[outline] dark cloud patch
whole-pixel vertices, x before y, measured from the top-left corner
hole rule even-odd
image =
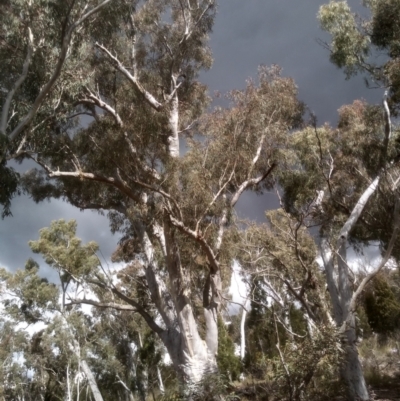
[[[334,124],[337,119],[337,109],[342,105],[362,97],[372,103],[380,102],[383,90],[367,90],[361,75],[346,81],[344,73],[329,62],[329,51],[317,42],[329,41],[329,36],[320,29],[316,18],[319,7],[328,1],[314,0],[304,0],[296,2],[292,0],[282,0],[278,2],[271,2],[263,0],[222,0],[219,6],[214,32],[210,39],[214,55],[214,67],[202,76],[203,81],[208,84],[212,91],[217,90],[224,93],[232,89],[244,88],[246,79],[257,76],[257,67],[261,64],[279,64],[283,70],[283,75],[293,77],[299,88],[299,96],[317,116],[320,123],[328,121]],[[350,7],[364,15],[365,10],[357,0],[349,1]]]

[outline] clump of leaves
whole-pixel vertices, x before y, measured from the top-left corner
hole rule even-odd
[[[273,359],[274,371],[270,378],[272,391],[278,398],[283,400],[330,399],[333,395],[337,395],[338,389],[337,385],[338,369],[341,358],[340,340],[332,328],[322,326],[318,334],[311,338],[307,335],[302,342],[292,343],[288,343],[286,347],[280,351],[279,356]]]
[[[239,380],[238,379],[241,372],[241,365],[240,360],[235,354],[235,349],[234,344],[221,318],[219,318],[218,323],[218,354],[217,358],[218,368],[222,378],[231,381]]]
[[[365,296],[365,309],[368,319],[368,323],[374,332],[383,334],[392,332],[399,327],[400,311],[400,304],[389,284],[383,276],[377,278]]]

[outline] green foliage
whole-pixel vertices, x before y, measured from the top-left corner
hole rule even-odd
[[[400,100],[400,72],[398,60],[400,53],[400,35],[399,22],[400,4],[398,0],[366,0],[362,2],[370,11],[369,18],[363,19],[351,11],[346,1],[333,1],[320,7],[318,17],[322,28],[331,34],[330,53],[331,61],[339,67],[343,69],[348,77],[359,72],[367,74],[372,81],[381,83],[383,87],[390,87],[390,101],[393,111],[398,112]],[[377,63],[376,55],[384,53],[387,57],[380,58],[381,62]]]
[[[0,162],[0,204],[3,208],[1,215],[2,218],[12,215],[11,210],[11,201],[15,195],[19,194],[18,186],[19,180],[19,174],[11,167],[5,166],[4,162]],[[0,156],[2,148],[1,143],[2,138],[0,133]]]
[[[357,25],[355,15],[351,11],[346,1],[335,1],[331,0],[329,4],[321,6],[318,16],[322,29],[327,30],[332,36],[330,60],[339,67],[344,69],[348,77],[356,73],[361,69],[360,65],[369,53],[369,43],[368,39]]]
[[[325,298],[324,278],[316,261],[317,244],[309,229],[316,226],[333,241],[370,181],[385,167],[385,175],[348,240],[359,246],[375,239],[386,249],[393,223],[391,211],[397,195],[391,189],[398,174],[399,130],[386,147],[380,109],[359,101],[340,109],[338,127],[303,125],[304,106],[298,99],[294,80],[282,77],[279,67],[260,67],[257,83],[249,80],[244,90],[233,91],[227,96],[231,106],[205,114],[209,102],[206,87],[198,82],[198,74],[213,63],[207,42],[216,12],[215,3],[205,0],[183,2],[178,0],[115,1],[92,16],[68,38],[64,34],[86,12],[100,3],[94,0],[65,2],[7,0],[0,16],[0,90],[1,105],[26,65],[27,72],[11,101],[12,115],[1,134],[1,158],[35,159],[40,170],[27,172],[20,182],[35,201],[61,197],[79,209],[94,209],[108,212],[112,231],[123,235],[114,259],[128,264],[116,273],[104,270],[96,256],[97,243],[83,244],[76,236],[76,222],[60,220],[41,230],[39,239],[29,245],[60,273],[62,302],[58,303],[59,289],[39,277],[37,264],[29,260],[24,271],[0,273],[1,285],[14,296],[5,299],[0,354],[9,398],[17,400],[25,384],[36,398],[42,389],[47,398],[63,399],[70,384],[69,398],[79,399],[78,388],[70,379],[79,372],[82,358],[90,364],[105,400],[138,396],[143,400],[156,387],[158,366],[164,374],[172,369],[161,365],[161,340],[174,358],[174,367],[180,373],[189,353],[206,364],[205,355],[211,355],[203,340],[206,328],[201,312],[204,306],[218,314],[224,292],[221,283],[228,284],[233,260],[239,261],[247,277],[251,277],[252,309],[247,320],[246,374],[268,385],[280,399],[298,400],[330,393],[340,360],[338,340],[330,322],[331,307]],[[370,0],[371,21],[360,22],[344,1],[333,1],[319,10],[320,25],[332,35],[331,60],[349,75],[365,70],[377,81],[391,86],[393,109],[400,86],[398,0]],[[235,398],[226,382],[237,379],[242,367],[234,352],[233,337],[219,321],[218,374],[207,376],[193,386],[183,383],[179,392],[172,383],[164,399],[214,400]],[[266,224],[242,223],[235,218],[235,205],[244,190],[260,193],[279,185],[284,208],[266,213]],[[398,298],[387,284],[377,283],[366,298],[365,310],[371,325],[380,330],[395,329],[388,323],[398,316]],[[0,166],[0,201],[5,215],[10,213],[10,201],[18,191],[19,176],[2,162]],[[381,66],[367,64],[373,46],[388,52],[389,60]],[[16,327],[21,322],[32,324],[45,321],[48,326],[31,336]],[[100,309],[88,315],[78,302],[94,303]],[[12,131],[26,120],[27,113],[33,117],[17,136]],[[19,365],[9,357],[18,352],[26,358]],[[181,156],[177,145],[184,136],[186,149]],[[23,374],[32,369],[35,377],[29,384]],[[396,244],[393,256],[400,260],[400,244]],[[80,115],[90,115],[90,121],[83,126]],[[86,299],[86,290],[94,294],[97,301]],[[63,43],[68,45],[67,57],[63,59]],[[49,83],[49,92],[39,98]],[[69,299],[68,288],[77,299]],[[6,339],[15,336],[15,345]],[[145,321],[152,331],[143,328]]]
[[[321,327],[320,332],[311,339],[307,336],[302,340],[298,341],[294,344],[289,342],[284,349],[282,349],[280,357],[275,357],[273,361],[273,370],[270,374],[270,380],[273,392],[279,397],[283,399],[297,400],[310,399],[330,399],[339,392],[340,388],[337,383],[338,367],[340,362],[341,354],[340,342],[334,330],[326,327]]]
[[[397,387],[398,383],[398,373],[399,333],[397,330],[397,333],[392,333],[389,335],[381,335],[375,334],[363,340],[359,347],[359,351],[363,361],[365,378],[368,384],[377,388],[384,388],[387,390],[392,387]]]
[[[99,265],[99,261],[95,253],[98,249],[98,245],[94,242],[90,242],[85,245],[81,246],[81,240],[75,236],[76,230],[76,221],[72,220],[67,223],[63,219],[56,221],[52,221],[50,228],[44,228],[40,230],[40,238],[36,241],[30,241],[29,244],[33,252],[42,254],[47,264],[62,272],[63,279],[67,280],[71,277],[89,276]]]
[[[241,363],[239,357],[235,355],[235,348],[234,344],[224,323],[219,316],[218,323],[218,357],[217,355],[218,370],[220,375],[230,381],[238,380],[241,372]]]
[[[388,282],[384,277],[381,276],[376,278],[366,294],[364,298],[365,309],[368,319],[368,323],[374,332],[382,334],[387,334],[395,330],[400,328],[400,299],[396,298],[395,294],[391,288]]]
[[[44,311],[54,309],[57,307],[59,293],[58,288],[54,284],[48,283],[46,279],[39,277],[38,272],[38,268],[33,261],[30,261],[24,270],[18,270],[14,275],[8,272],[4,269],[0,269],[0,280],[5,284],[5,290],[13,293],[15,297],[8,299],[4,301],[5,310],[15,319],[25,321],[29,324],[45,319],[43,316]]]
[[[158,398],[157,401],[205,401],[203,400],[218,401],[222,400],[231,401],[239,401],[241,398],[235,394],[235,392],[228,386],[224,377],[217,373],[206,375],[201,382],[196,385],[189,388],[182,388],[178,391],[168,392],[164,395]]]
[[[400,22],[400,2],[396,0],[383,0],[375,3],[373,10],[373,12],[371,39],[372,43],[379,47],[381,49],[388,49],[390,57],[394,59],[400,56],[400,30],[399,26]]]

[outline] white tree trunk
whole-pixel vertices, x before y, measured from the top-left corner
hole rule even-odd
[[[86,376],[91,390],[95,401],[103,401],[103,399],[100,391],[97,385],[97,383],[93,374],[90,368],[85,360],[81,360],[81,363],[82,369]]]
[[[163,394],[165,393],[165,390],[162,377],[159,367],[157,365],[157,374],[159,386],[160,393]]]
[[[347,386],[348,396],[350,400],[358,400],[365,401],[369,400],[369,396],[364,376],[356,344],[356,338],[355,319],[354,313],[348,321],[350,321],[350,325],[344,335],[345,336],[344,341],[345,356],[341,370],[341,375]]]
[[[170,355],[175,367],[183,382],[190,385],[199,383],[203,379],[205,374],[216,370],[216,358],[218,346],[218,330],[217,321],[221,283],[219,272],[209,274],[203,295],[204,314],[206,323],[206,342],[201,338],[190,302],[190,272],[181,265],[179,249],[175,239],[174,227],[166,219],[164,229],[167,254],[167,267],[169,275],[171,293],[176,313],[176,323],[165,332],[160,335]]]
[[[240,328],[241,338],[240,357],[243,362],[245,355],[246,338],[245,337],[245,323],[247,312],[247,307],[249,303],[247,298],[246,300],[243,308],[242,315]]]

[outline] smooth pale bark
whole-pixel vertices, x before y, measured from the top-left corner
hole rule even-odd
[[[369,397],[356,344],[357,337],[356,332],[355,310],[357,299],[369,281],[384,267],[390,256],[400,228],[399,202],[396,202],[394,214],[394,225],[391,239],[383,259],[379,266],[363,280],[356,291],[353,290],[353,285],[350,279],[350,274],[347,257],[347,247],[349,236],[364,210],[371,197],[377,191],[382,175],[386,172],[383,167],[379,173],[362,194],[351,212],[349,217],[342,227],[336,241],[336,249],[332,250],[325,236],[321,239],[321,254],[325,268],[328,289],[332,302],[335,322],[340,331],[344,344],[345,354],[341,372],[342,379],[346,382],[349,400],[369,400]],[[390,112],[387,102],[386,92],[383,101],[385,133],[383,144],[384,148],[382,165],[384,166],[387,148],[391,134]],[[338,266],[337,283],[334,274],[335,258]],[[318,204],[320,206],[322,199],[319,195]]]
[[[200,337],[190,301],[190,279],[189,272],[185,270],[181,264],[178,245],[175,239],[174,228],[166,215],[164,227],[156,226],[150,231],[157,232],[156,236],[165,254],[169,280],[168,286],[158,273],[157,263],[154,257],[155,253],[153,244],[143,225],[136,224],[135,230],[141,240],[142,246],[146,259],[146,267],[145,271],[147,282],[151,297],[164,324],[164,328],[156,331],[167,350],[176,371],[181,380],[187,384],[195,384],[202,380],[206,372],[210,370],[210,366],[216,366],[216,359],[211,355],[216,354],[218,333],[216,315],[206,313],[207,329],[207,335],[209,339],[209,344],[214,344],[210,351],[207,342]]]
[[[158,366],[157,367],[157,374],[159,386],[160,393],[163,394],[165,393],[165,390],[162,377],[161,372]]]
[[[352,312],[350,317],[349,315],[347,328],[344,334],[344,360],[341,369],[341,375],[347,386],[348,398],[351,400],[360,400],[365,401],[369,400],[369,396],[362,368],[356,343],[357,338],[355,316]]]
[[[103,401],[103,398],[99,389],[97,385],[97,383],[93,374],[89,366],[85,360],[81,360],[81,365],[82,369],[85,374],[87,379],[95,401]]]
[[[172,91],[172,96],[170,106],[171,110],[169,116],[169,127],[170,131],[168,137],[168,152],[172,158],[178,158],[180,149],[179,148],[179,102],[178,98],[177,89],[176,79],[173,75],[172,78],[173,84],[171,89]]]
[[[248,303],[246,299],[245,305],[242,311],[242,315],[240,328],[241,338],[240,357],[243,362],[245,355],[245,347],[246,343],[245,336],[245,324],[247,312],[246,308]]]
[[[184,270],[181,263],[178,246],[175,239],[175,229],[170,223],[166,216],[164,229],[167,253],[167,267],[169,275],[171,293],[177,316],[177,328],[180,334],[180,352],[176,353],[179,359],[180,369],[184,376],[184,381],[188,383],[197,383],[202,380],[209,367],[209,354],[206,343],[200,337],[190,302],[190,281],[189,272]],[[208,333],[209,329],[208,323],[206,323]]]

